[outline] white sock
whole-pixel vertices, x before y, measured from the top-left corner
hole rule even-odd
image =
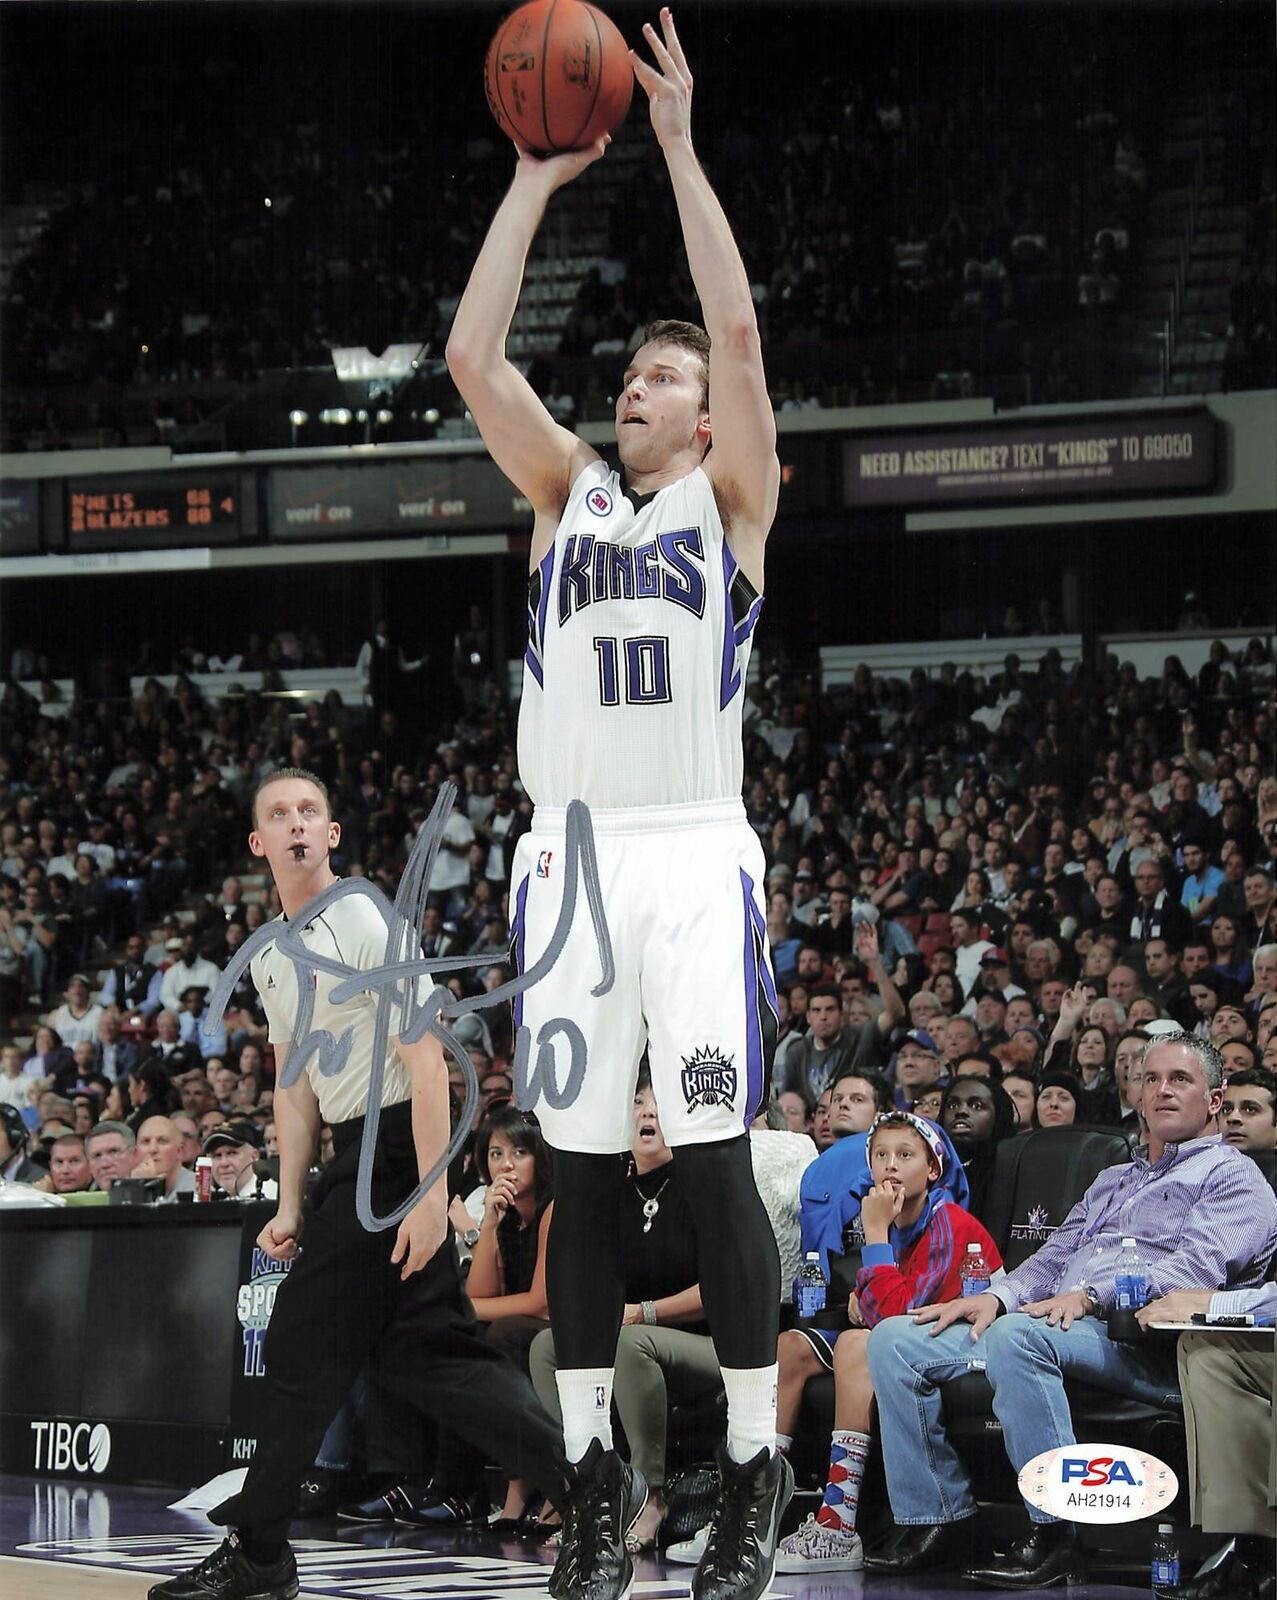
[[[728,1405],[727,1451],[731,1460],[738,1464],[750,1461],[762,1450],[770,1457],[776,1447],[776,1403],[778,1367],[774,1362],[770,1366],[752,1369],[721,1369]]]
[[[565,1453],[570,1463],[577,1463],[585,1456],[592,1441],[598,1439],[606,1450],[613,1449],[611,1409],[614,1367],[592,1369],[559,1369],[555,1375],[563,1418]]]
[[[792,1448],[793,1442],[793,1436],[782,1434],[778,1432],[776,1435],[776,1449],[778,1453],[788,1456]]]

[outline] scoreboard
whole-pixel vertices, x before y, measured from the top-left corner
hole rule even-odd
[[[95,477],[89,480],[72,478],[65,483],[65,524],[69,549],[75,552],[233,543],[239,539],[241,522],[240,489],[237,473],[216,473],[200,475],[139,473],[130,477]]]

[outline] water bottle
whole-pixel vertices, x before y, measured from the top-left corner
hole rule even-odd
[[[1149,1297],[1147,1270],[1138,1252],[1136,1239],[1129,1237],[1123,1237],[1121,1252],[1115,1265],[1115,1308],[1119,1311],[1136,1311],[1145,1305]]]
[[[967,1245],[965,1254],[959,1268],[962,1298],[983,1294],[988,1291],[991,1285],[991,1274],[979,1243],[973,1242]]]
[[[795,1305],[798,1317],[803,1320],[811,1319],[825,1308],[826,1301],[827,1279],[821,1266],[819,1253],[813,1251],[806,1254],[804,1262],[795,1280],[794,1293]]]
[[[1160,1595],[1176,1590],[1180,1582],[1180,1559],[1173,1526],[1169,1523],[1159,1523],[1152,1547],[1151,1580],[1154,1592]]]

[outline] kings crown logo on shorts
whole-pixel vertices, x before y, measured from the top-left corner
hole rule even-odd
[[[732,1057],[727,1057],[707,1045],[689,1058],[683,1058],[684,1069],[681,1076],[681,1085],[689,1110],[699,1106],[711,1107],[716,1105],[731,1106],[736,1098],[737,1076]]]

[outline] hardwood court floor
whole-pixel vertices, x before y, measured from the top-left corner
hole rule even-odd
[[[0,1476],[0,1595],[5,1600],[143,1600],[152,1584],[195,1564],[215,1548],[222,1534],[203,1515],[167,1509],[176,1492],[95,1482],[22,1478]],[[478,1529],[452,1535],[369,1528],[328,1520],[300,1524],[294,1543],[304,1600],[543,1600],[553,1554]],[[858,1573],[775,1579],[773,1600],[920,1600],[933,1595],[978,1595],[955,1574],[926,1574],[915,1580],[896,1582]],[[635,1596],[645,1600],[686,1600],[692,1569],[646,1558],[639,1560]],[[1133,1572],[1122,1585],[1093,1583],[1070,1592],[1073,1600],[1147,1600],[1148,1582],[1144,1572]]]

